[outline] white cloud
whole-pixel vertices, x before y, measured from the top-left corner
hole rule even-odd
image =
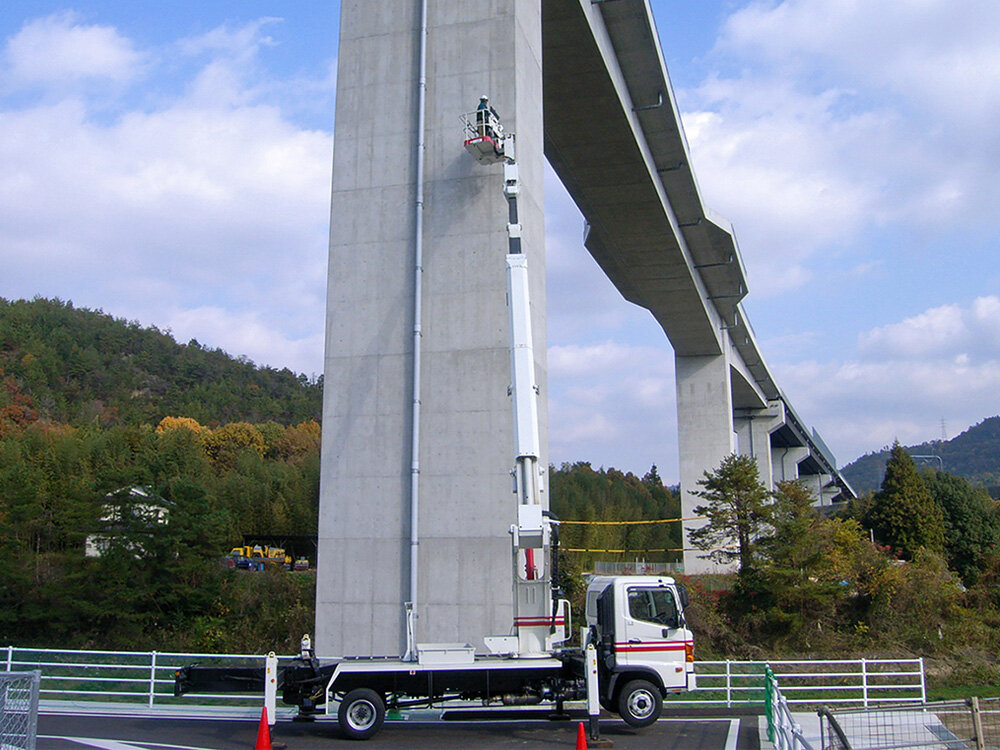
[[[322,371],[326,249],[329,203],[331,133],[296,126],[279,107],[255,103],[254,51],[258,46],[259,21],[242,30],[226,30],[237,42],[205,44],[202,72],[223,65],[230,73],[220,79],[203,74],[195,91],[169,95],[170,82],[157,89],[165,70],[149,68],[151,98],[160,100],[154,109],[128,111],[113,119],[93,114],[88,97],[68,93],[20,108],[0,105],[0,253],[4,269],[0,291],[5,296],[56,296],[148,324],[171,325],[178,334],[277,366],[290,366],[309,373]],[[104,37],[118,39],[122,48],[134,48],[113,29],[104,29]]]
[[[903,99],[933,108],[934,115],[973,128],[993,123],[1000,108],[1000,91],[993,83],[1000,77],[1000,50],[995,43],[1000,25],[1000,5],[989,0],[884,0],[878,3],[862,3],[855,0],[786,0],[777,4],[755,2],[733,14],[726,23],[718,47],[762,54],[774,64],[809,69],[823,68],[826,77],[863,83],[864,87],[876,86]]]
[[[1000,160],[1000,143],[994,136],[1000,105],[1000,4],[978,0],[889,0],[875,4],[846,0],[786,0],[750,3],[728,17],[710,60],[717,70],[698,87],[681,93],[685,127],[706,201],[733,221],[739,233],[754,298],[794,289],[812,280],[820,258],[847,254],[862,235],[876,231],[928,240],[940,237],[946,226],[983,227],[996,232],[994,207],[1000,199],[1000,187],[990,166]],[[896,252],[891,244],[876,250],[882,256]]]
[[[197,308],[180,310],[167,318],[168,327],[178,341],[185,342],[195,338],[203,343],[207,341],[225,341],[227,349],[232,356],[246,356],[258,364],[265,364],[280,369],[287,367],[296,372],[301,372],[311,376],[320,374],[316,367],[316,353],[323,350],[323,335],[321,331],[315,331],[300,339],[291,339],[286,331],[267,318],[266,313],[250,310],[237,313],[215,306],[206,306]]]
[[[684,117],[685,130],[693,153],[693,162],[707,202],[732,220],[750,272],[750,291],[756,298],[805,284],[812,276],[806,264],[811,255],[858,231],[871,219],[872,207],[877,204],[878,183],[869,179],[860,179],[843,165],[844,153],[856,144],[873,140],[884,141],[890,123],[874,116],[837,121],[833,111],[838,97],[833,94],[819,98],[795,92],[786,82],[713,79],[692,95],[701,108]]]
[[[665,341],[663,347],[633,346],[611,341],[596,344],[552,346],[548,351],[550,460],[557,464],[567,461],[589,460],[595,464],[642,472],[655,463],[664,477],[677,475],[677,437],[673,356]]]
[[[876,328],[860,336],[859,348],[868,358],[915,359],[932,357],[950,359],[961,357],[978,361],[1000,359],[1000,297],[990,296],[978,298],[967,308],[954,304],[936,307],[900,322]]]
[[[63,12],[26,22],[18,33],[8,40],[3,55],[10,81],[21,85],[42,84],[61,84],[82,79],[104,79],[116,82],[128,82],[141,73],[146,56],[135,49],[131,40],[123,37],[113,27],[84,24],[76,13]]]
[[[904,443],[917,443],[939,437],[941,418],[958,431],[1000,411],[1000,303],[998,296],[978,298],[967,306],[952,304],[931,308],[916,316],[868,331],[860,337],[860,357],[843,361],[783,363],[774,366],[776,377],[800,413],[806,414],[819,425],[824,438],[844,463],[898,439]]]

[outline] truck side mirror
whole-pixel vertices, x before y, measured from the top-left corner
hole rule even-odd
[[[676,586],[680,601],[683,608],[687,608],[689,604],[689,599],[688,592],[686,586],[680,583],[677,583]]]

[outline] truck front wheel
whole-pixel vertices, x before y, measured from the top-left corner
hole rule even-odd
[[[647,680],[632,680],[623,687],[618,698],[618,713],[625,722],[634,727],[644,727],[654,723],[659,717],[662,710],[662,697],[658,688]]]
[[[340,704],[338,712],[338,720],[340,728],[348,738],[359,740],[369,739],[379,731],[385,718],[385,705],[381,696],[376,692],[368,688],[358,688],[348,692]]]

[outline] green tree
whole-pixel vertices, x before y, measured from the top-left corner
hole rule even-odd
[[[942,510],[944,518],[946,556],[949,567],[960,575],[966,585],[973,585],[1000,543],[1000,519],[996,502],[983,489],[973,487],[966,479],[944,472],[925,471],[923,478],[932,496]]]
[[[932,496],[920,475],[911,456],[897,441],[892,448],[881,490],[875,494],[867,519],[877,538],[882,543],[888,545],[905,559],[912,559],[921,546],[939,554],[944,548],[944,519],[941,509]]]
[[[692,493],[705,500],[706,504],[695,507],[694,512],[706,519],[706,524],[690,533],[691,544],[709,554],[703,556],[720,563],[738,560],[740,573],[745,575],[755,568],[759,539],[766,529],[771,513],[769,502],[772,496],[760,481],[756,462],[753,457],[733,454],[724,458],[719,467],[711,473],[706,471],[698,483],[703,489]]]
[[[825,557],[828,533],[827,523],[813,505],[814,498],[810,490],[799,481],[780,481],[776,486],[773,504],[770,509],[770,524],[772,531],[761,540],[762,551],[771,566],[791,572],[802,578],[808,577]]]

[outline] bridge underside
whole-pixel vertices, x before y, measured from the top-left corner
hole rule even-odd
[[[697,499],[690,494],[705,471],[714,469],[725,456],[736,451],[756,456],[762,477],[769,487],[780,480],[801,478],[814,490],[819,504],[853,492],[837,471],[835,460],[816,433],[805,428],[776,384],[758,348],[741,303],[748,287],[732,225],[703,205],[652,16],[644,0],[542,0],[545,155],[587,220],[586,247],[625,298],[649,310],[669,339],[676,359],[681,485],[685,517],[690,517]],[[707,563],[689,552],[684,565],[690,571],[703,569]]]

